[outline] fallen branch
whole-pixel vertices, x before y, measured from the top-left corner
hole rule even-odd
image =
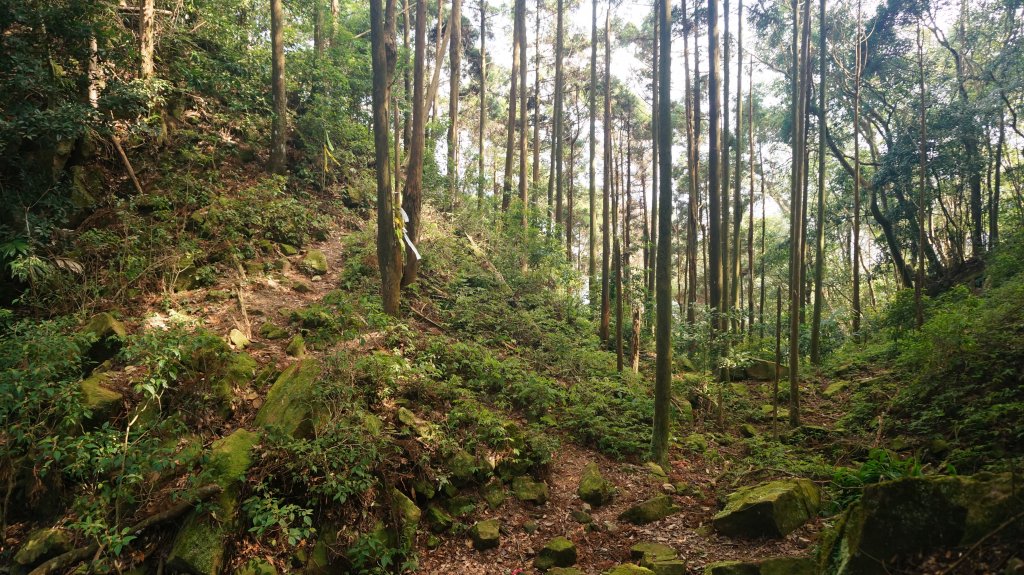
[[[447,329],[442,325],[433,320],[418,310],[411,306],[410,305],[410,310],[418,317],[438,329],[443,330]]]
[[[144,194],[143,190],[134,170],[120,142],[120,138],[116,135],[113,135],[112,141],[133,183],[136,190],[140,195]]]
[[[163,511],[150,516],[130,527],[128,534],[135,535],[154,525],[176,518],[193,508],[196,504],[207,500],[221,492],[222,488],[214,483],[199,488],[192,500],[179,503]],[[74,549],[47,561],[32,570],[28,575],[48,575],[67,568],[98,554],[101,549],[97,543]]]
[[[985,542],[990,538],[1019,520],[1024,517],[1024,511],[1012,517],[1004,522],[980,539],[961,556],[961,557],[942,573],[942,575],[948,575],[952,573],[975,551]]]

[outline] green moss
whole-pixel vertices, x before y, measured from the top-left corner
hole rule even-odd
[[[570,540],[564,537],[556,537],[547,543],[540,551],[534,561],[534,565],[538,570],[545,571],[553,567],[569,567],[575,564],[577,559],[577,552],[576,545]]]
[[[820,507],[820,493],[814,483],[803,479],[777,481],[742,489],[729,496],[725,508],[713,518],[713,524],[716,530],[726,535],[745,537],[783,537],[810,519]]]
[[[538,505],[542,505],[548,501],[548,487],[546,483],[542,481],[535,481],[526,476],[520,476],[513,479],[512,484],[512,489],[513,493],[518,500],[531,503]]]
[[[300,264],[300,268],[306,273],[310,275],[323,275],[327,273],[328,269],[328,265],[326,256],[323,251],[316,249],[310,249]]]
[[[472,528],[470,533],[474,548],[478,550],[484,550],[498,547],[500,542],[500,523],[498,519],[492,519],[477,522]]]
[[[676,513],[681,509],[675,505],[670,497],[666,495],[660,495],[633,506],[623,512],[618,516],[621,520],[638,525],[643,525],[657,521]]]
[[[51,558],[61,554],[71,549],[71,541],[68,535],[64,530],[55,528],[47,528],[32,532],[28,537],[25,543],[17,552],[14,557],[14,563],[26,568],[33,567]]]
[[[676,550],[670,546],[664,544],[653,542],[641,542],[630,548],[630,559],[641,563],[646,561],[650,562],[677,558],[678,554]]]
[[[604,575],[655,575],[654,572],[646,568],[633,564],[621,564],[604,573]]]
[[[121,393],[110,389],[105,385],[111,378],[110,372],[99,372],[87,378],[80,383],[83,404],[92,412],[88,422],[95,424],[101,423],[112,418],[120,408],[123,397]]]
[[[259,329],[259,333],[264,339],[273,340],[283,339],[288,336],[288,332],[284,329],[269,322],[264,322]]]
[[[308,358],[298,361],[283,372],[268,392],[263,405],[255,419],[256,424],[268,428],[274,427],[294,437],[306,437],[312,432],[310,393],[321,372],[320,364],[316,360]]]

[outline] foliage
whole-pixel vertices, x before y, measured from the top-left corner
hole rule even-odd
[[[242,504],[243,511],[247,514],[252,524],[248,531],[258,539],[262,539],[268,532],[277,534],[286,541],[289,546],[295,546],[315,535],[316,530],[312,525],[312,510],[305,508],[293,503],[285,504],[275,497],[267,493],[267,486],[261,483],[255,487],[256,494],[245,500]]]
[[[913,457],[901,459],[893,452],[883,449],[875,449],[870,451],[866,460],[856,469],[852,469],[841,467],[837,467],[831,483],[837,490],[837,495],[831,503],[833,510],[837,511],[843,509],[860,498],[861,492],[866,485],[908,477],[919,477],[923,476],[921,464]]]

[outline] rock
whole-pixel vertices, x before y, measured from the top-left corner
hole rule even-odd
[[[751,424],[747,423],[740,426],[740,433],[743,437],[747,438],[751,438],[759,436],[760,434],[756,427]]]
[[[779,380],[783,380],[787,378],[789,374],[788,366],[784,365],[779,365],[774,362],[761,359],[756,359],[744,369],[748,378],[763,381],[773,381],[777,370]]]
[[[813,482],[805,479],[775,481],[742,489],[729,496],[725,508],[714,517],[712,522],[715,529],[724,535],[738,537],[783,537],[804,524],[817,513],[820,506],[820,492]]]
[[[881,574],[892,571],[884,562],[939,550],[970,547],[1011,518],[1024,511],[1024,503],[1019,496],[1019,477],[1015,480],[1010,473],[954,477],[940,476],[907,478],[866,486],[860,501],[850,507],[821,539],[820,562],[826,566],[824,572],[830,575]],[[1021,538],[1024,530],[1018,522],[1012,529],[1002,531],[1004,536]]]
[[[541,571],[545,571],[553,567],[569,567],[575,564],[577,559],[577,552],[576,545],[570,540],[564,537],[556,537],[547,543],[539,552],[534,561],[534,567]]]
[[[1013,557],[1007,561],[1003,574],[1004,575],[1024,575],[1024,560],[1017,557]]]
[[[426,544],[429,549],[436,549],[441,545],[442,541],[438,536],[434,534],[430,534],[427,538]]]
[[[831,382],[823,392],[823,396],[828,399],[831,399],[847,390],[851,386],[851,382],[843,380]]]
[[[281,243],[279,246],[282,254],[286,256],[293,256],[298,254],[298,249],[294,246],[290,244],[285,243]]]
[[[675,505],[670,497],[666,495],[660,495],[631,507],[619,515],[619,519],[631,523],[638,525],[642,525],[658,521],[680,511],[679,507]]]
[[[705,568],[704,575],[817,575],[816,564],[812,559],[795,557],[779,557],[750,562],[734,561],[726,561],[709,564]]]
[[[682,397],[678,397],[673,401],[675,417],[684,425],[693,425],[694,421],[693,406],[689,399]]]
[[[317,540],[309,554],[308,560],[306,560],[302,571],[303,575],[327,575],[332,572],[332,561],[331,548],[336,545],[338,532],[339,530],[337,525],[332,523],[327,523],[320,526],[317,530]]]
[[[634,564],[630,564],[622,564],[615,567],[610,570],[604,572],[604,575],[655,575],[654,572],[649,569]]]
[[[301,334],[295,334],[286,348],[286,355],[300,359],[306,356],[306,349],[304,339]]]
[[[500,480],[494,478],[482,488],[482,496],[491,509],[497,509],[503,504],[506,498],[506,495],[504,487]]]
[[[213,302],[221,302],[226,301],[231,298],[231,294],[228,290],[223,290],[211,289],[206,293],[205,300]]]
[[[800,443],[805,441],[818,442],[825,441],[829,439],[833,432],[827,428],[819,426],[805,424],[793,429],[788,430],[784,435],[784,440],[788,443]]]
[[[593,517],[589,514],[584,511],[580,510],[573,510],[571,513],[572,518],[576,521],[581,524],[589,524],[593,522]]]
[[[99,364],[115,357],[122,347],[123,340],[127,335],[127,330],[123,324],[108,313],[102,312],[93,316],[82,330],[82,334],[89,334],[95,337],[95,340],[85,352],[85,354],[93,365]]]
[[[392,488],[391,492],[393,509],[397,512],[397,516],[401,518],[401,528],[400,532],[403,544],[410,545],[414,542],[415,536],[422,513],[415,503],[399,490]]]
[[[520,476],[513,479],[512,484],[512,490],[515,497],[520,501],[532,503],[536,505],[542,505],[546,503],[548,499],[548,486],[544,481],[537,482],[526,476]]]
[[[478,468],[476,458],[472,455],[463,449],[459,449],[447,462],[447,466],[450,473],[451,477],[456,485],[467,485],[473,482]]]
[[[643,542],[633,545],[630,549],[630,558],[639,563],[644,560],[653,561],[676,558],[678,554],[676,550],[670,546],[664,544],[653,542]]]
[[[223,568],[228,538],[234,534],[239,506],[239,496],[245,475],[251,464],[250,450],[259,438],[260,434],[240,429],[214,443],[203,473],[207,479],[221,486],[222,493],[208,505],[203,506],[203,511],[191,511],[175,538],[166,564],[173,570],[199,575],[218,575]]]
[[[14,562],[27,570],[36,566],[52,558],[62,554],[72,549],[71,540],[66,531],[56,528],[45,528],[30,533],[26,541],[14,556]]]
[[[500,523],[498,519],[490,519],[477,522],[472,528],[470,533],[473,543],[473,547],[478,550],[485,550],[499,547],[500,537],[499,533]]]
[[[463,517],[475,511],[477,504],[470,496],[455,496],[450,499],[447,504],[448,510],[452,515],[459,517]]]
[[[607,480],[603,477],[597,464],[592,462],[585,466],[581,475],[579,486],[577,490],[577,495],[585,502],[596,507],[600,506],[610,501],[614,493],[614,486]]]
[[[284,329],[269,322],[264,322],[259,329],[259,333],[264,339],[273,340],[283,339],[288,336],[288,332]]]
[[[749,397],[750,393],[748,386],[744,383],[731,383],[729,387],[733,394],[738,397],[745,398]]]
[[[651,570],[656,575],[688,575],[687,562],[683,559],[675,558],[677,559],[669,559],[643,564],[640,566]]]
[[[533,534],[540,528],[537,522],[531,520],[523,523],[522,527],[524,531],[528,534]]]
[[[584,575],[583,571],[573,567],[553,567],[547,571],[547,575]]]
[[[668,479],[668,475],[660,465],[654,462],[646,462],[644,466],[654,477],[658,483],[665,483]]]
[[[433,503],[427,506],[426,515],[430,525],[430,529],[436,533],[443,533],[451,530],[455,523],[454,518],[444,510],[437,503]]]
[[[396,416],[398,423],[406,427],[419,438],[426,440],[432,440],[436,435],[437,428],[434,424],[419,417],[405,407],[400,407],[397,411]]]
[[[620,531],[620,527],[614,522],[605,520],[601,525],[602,529],[606,532],[613,535],[618,533]]]
[[[705,436],[701,434],[694,433],[686,437],[684,443],[687,448],[697,453],[703,453],[707,451],[708,447],[708,442]]]
[[[789,420],[789,409],[780,404],[778,407],[776,418],[778,420]],[[770,404],[763,404],[760,409],[763,416],[769,418],[772,416],[773,410],[773,406]]]
[[[298,361],[288,368],[281,374],[268,392],[263,405],[255,419],[257,425],[268,428],[275,427],[294,437],[307,437],[313,429],[309,394],[321,373],[320,364],[313,359],[307,358]]]
[[[229,331],[228,340],[233,347],[238,350],[243,350],[249,346],[251,342],[250,339],[237,328],[234,328]]]
[[[315,249],[310,249],[302,260],[299,267],[308,275],[313,276],[317,275],[322,276],[326,274],[328,269],[327,259],[323,251]]]
[[[89,409],[90,415],[86,422],[89,427],[100,425],[116,416],[122,408],[123,395],[106,386],[112,375],[108,372],[95,373],[79,383],[83,405]]]
[[[305,283],[300,281],[296,281],[291,286],[293,290],[298,293],[304,294],[312,292],[312,287]]]

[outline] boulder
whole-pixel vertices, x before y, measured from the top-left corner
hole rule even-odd
[[[761,359],[755,359],[752,363],[745,368],[747,378],[763,381],[773,381],[775,376],[775,372],[778,372],[778,376],[780,380],[786,379],[789,374],[788,366],[776,364],[775,362]]]
[[[564,537],[556,537],[547,543],[539,552],[534,561],[534,567],[541,571],[546,571],[553,567],[569,567],[575,564],[577,559],[577,552],[576,545],[570,540]]]
[[[478,550],[483,550],[492,549],[498,547],[500,542],[500,536],[499,531],[500,527],[500,523],[498,519],[491,519],[477,522],[472,528],[470,533],[474,548]]]
[[[228,340],[234,349],[241,350],[247,348],[251,343],[250,339],[242,332],[238,328],[234,328],[229,331]]]
[[[127,331],[124,325],[109,313],[103,312],[93,316],[80,332],[94,336],[95,340],[85,352],[85,354],[93,365],[99,364],[112,358],[120,351],[124,339],[127,335]]]
[[[835,381],[827,385],[823,392],[823,396],[828,399],[831,399],[842,393],[851,386],[851,382],[843,380]]]
[[[475,457],[463,449],[458,449],[447,462],[447,466],[453,481],[456,485],[468,485],[474,481],[478,467],[477,462]]]
[[[304,338],[301,334],[296,334],[289,343],[286,349],[286,355],[300,359],[306,356],[306,350]]]
[[[311,276],[321,276],[327,273],[328,269],[327,259],[323,251],[316,249],[310,249],[302,260],[300,264],[302,271]]]
[[[596,507],[600,506],[610,501],[614,493],[614,487],[601,473],[597,463],[591,462],[585,466],[581,475],[580,482],[577,491],[577,495],[585,502]]]
[[[751,438],[759,436],[760,434],[756,427],[749,423],[745,423],[740,426],[740,433],[743,437],[747,438]]]
[[[288,336],[288,332],[284,329],[269,322],[264,322],[259,329],[259,334],[264,338],[270,340],[284,339]]]
[[[426,516],[432,531],[436,533],[443,533],[451,530],[455,523],[454,518],[436,503],[431,503],[426,510]]]
[[[468,496],[462,495],[458,495],[451,497],[447,503],[447,508],[450,513],[457,517],[464,517],[474,512],[477,508],[477,504],[475,500]]]
[[[619,519],[631,523],[638,525],[648,524],[662,519],[678,512],[680,508],[674,504],[670,496],[666,495],[660,495],[633,506],[624,511],[619,515]]]
[[[573,567],[553,567],[547,571],[547,575],[584,575],[583,571]]]
[[[45,528],[30,533],[26,541],[13,557],[15,564],[26,571],[52,558],[67,552],[72,548],[71,540],[66,531],[56,528]]]
[[[725,508],[714,517],[712,523],[716,530],[725,535],[739,537],[783,537],[804,524],[816,514],[820,506],[820,492],[813,482],[805,479],[775,481],[742,489],[729,496]]]
[[[705,568],[704,575],[816,575],[816,564],[812,559],[795,557],[779,557],[749,562],[737,561],[726,561],[709,564]]]
[[[1003,524],[1024,510],[1024,501],[1020,497],[1019,477],[1016,482],[1010,473],[952,477],[940,476],[907,478],[866,486],[861,499],[842,515],[834,527],[822,537],[820,561],[829,575],[881,574],[890,572],[887,562],[933,551],[974,545]],[[1024,529],[1019,522],[1000,532],[1005,537],[1024,537]]]
[[[525,476],[520,476],[513,479],[512,484],[512,490],[515,497],[520,501],[532,503],[536,505],[542,505],[546,503],[548,499],[548,487],[546,483],[542,481],[535,481],[529,477]]]
[[[321,366],[313,359],[302,359],[289,367],[280,375],[267,394],[263,405],[255,419],[256,424],[266,428],[275,427],[294,437],[307,437],[313,430],[311,414],[310,393],[321,372]]]
[[[672,547],[662,544],[651,542],[645,542],[634,545],[630,550],[631,558],[642,567],[649,569],[657,575],[686,575],[687,571],[686,561],[678,557],[678,553]]]
[[[251,449],[259,439],[260,434],[240,429],[214,443],[203,473],[208,481],[218,484],[222,489],[222,493],[200,512],[195,510],[190,513],[175,538],[166,564],[173,570],[194,575],[217,575],[222,571],[228,539],[234,534],[239,507],[239,497],[245,475],[252,462],[250,455]]]
[[[422,515],[421,511],[414,502],[399,490],[392,488],[391,493],[392,508],[401,519],[400,532],[403,544],[411,545],[414,541],[416,532]]]
[[[286,256],[293,256],[298,254],[298,249],[294,246],[290,244],[285,243],[281,243],[279,246],[282,254]]]
[[[104,422],[109,420],[118,414],[122,406],[123,394],[110,389],[107,385],[112,376],[110,372],[98,372],[85,379],[79,384],[83,405],[89,409],[90,415],[86,423],[89,427],[100,425]]]
[[[506,499],[506,495],[504,487],[500,480],[496,478],[492,478],[492,480],[482,488],[482,496],[491,509],[496,509],[502,505]]]
[[[604,572],[604,575],[654,575],[654,572],[649,569],[634,564],[630,564],[622,564],[614,567],[610,570]]]
[[[404,407],[400,407],[397,411],[396,416],[399,424],[406,427],[417,437],[421,439],[430,440],[436,436],[436,426],[433,424],[417,416],[410,410]]]

